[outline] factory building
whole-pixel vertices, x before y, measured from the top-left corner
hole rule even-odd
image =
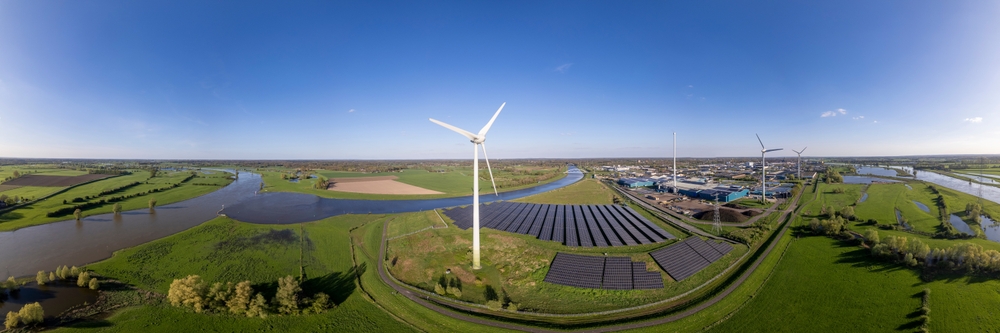
[[[618,184],[624,186],[631,188],[646,187],[650,187],[655,185],[655,180],[647,178],[622,178],[618,180]]]

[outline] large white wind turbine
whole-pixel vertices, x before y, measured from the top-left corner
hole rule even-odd
[[[474,192],[473,197],[473,269],[480,269],[480,230],[479,197],[478,156],[479,146],[482,146],[488,169],[495,194],[497,193],[484,142],[486,138],[486,134],[505,105],[505,101],[487,124],[476,134],[472,133],[429,117],[430,121],[463,135],[471,141],[474,145],[473,176],[474,180],[473,187]]]
[[[760,143],[762,148],[761,152],[762,156],[762,162],[761,166],[762,170],[762,202],[766,202],[766,166],[765,153],[769,152],[782,150],[782,148],[766,149],[761,140],[757,134],[756,135]]]
[[[793,148],[793,152],[794,152],[798,155],[797,162],[797,179],[801,179],[801,154],[805,151],[807,147],[805,147],[800,151],[795,151]]]

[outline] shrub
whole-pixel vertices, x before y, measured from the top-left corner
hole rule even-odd
[[[446,290],[439,284],[435,284],[434,289],[435,293],[436,293],[443,296],[444,294],[445,296]]]
[[[230,312],[236,314],[244,314],[247,312],[248,306],[253,296],[253,291],[251,287],[250,281],[243,281],[236,284],[233,296],[228,300],[226,304]]]
[[[9,311],[6,316],[5,327],[8,330],[19,327],[21,323],[20,317],[19,317],[18,313],[14,311]]]
[[[39,302],[34,302],[36,303],[27,304],[18,311],[18,315],[20,322],[25,325],[29,325],[41,323],[44,321],[44,312],[42,307]]]
[[[498,300],[491,300],[486,303],[486,305],[489,309],[494,310],[500,310],[502,307],[502,303]]]
[[[315,295],[311,303],[310,308],[310,313],[321,313],[328,309],[330,300],[329,301],[329,296],[324,293],[320,292]]]
[[[37,282],[39,286],[43,286],[48,280],[46,275],[44,271],[39,271],[36,275],[36,282]]]
[[[84,272],[79,273],[77,283],[78,287],[87,287],[91,278],[89,272],[84,271]]]
[[[211,309],[221,310],[226,307],[226,303],[233,293],[233,286],[231,282],[224,284],[217,282],[212,285],[207,294],[206,298],[208,305]]]
[[[266,308],[267,304],[265,298],[261,294],[257,294],[255,298],[249,303],[248,308],[246,312],[247,317],[256,317],[265,318],[267,317]]]
[[[299,293],[301,289],[297,280],[290,275],[283,278],[279,278],[278,282],[279,286],[275,298],[275,303],[277,303],[279,313],[286,314],[297,314],[299,309]]]
[[[191,306],[197,313],[201,313],[205,308],[205,286],[199,275],[190,275],[183,279],[175,279],[171,284],[168,293],[168,299],[173,306]]]
[[[518,311],[519,307],[517,303],[510,302],[507,306],[507,310],[510,311],[514,312]]]
[[[880,239],[877,230],[873,229],[866,229],[864,235],[864,237],[866,241],[869,245],[873,246],[879,243]]]

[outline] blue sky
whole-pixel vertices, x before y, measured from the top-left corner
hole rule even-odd
[[[809,146],[805,155],[822,156],[1000,153],[1000,2],[991,1],[549,2],[360,2],[353,4],[323,2],[269,3],[192,1],[0,1],[0,157],[218,159],[385,159],[468,158],[471,145],[462,137],[426,120],[430,116],[476,133],[503,101],[507,103],[486,141],[492,158],[656,157],[670,155],[672,131],[678,132],[680,156],[757,156],[760,150],[753,133],[760,133],[768,146],[786,148],[773,156],[794,155],[790,150]]]

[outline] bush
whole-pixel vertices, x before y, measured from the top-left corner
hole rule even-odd
[[[91,278],[89,272],[84,271],[84,272],[79,273],[77,283],[78,287],[87,287]]]
[[[251,287],[250,281],[243,281],[236,284],[234,294],[227,302],[226,304],[230,312],[236,314],[245,314],[253,297],[253,291]]]
[[[14,311],[9,311],[6,316],[5,327],[8,330],[19,327],[21,323],[20,317],[19,317],[18,313]]]
[[[204,298],[205,292],[205,285],[199,275],[190,275],[183,279],[175,279],[171,284],[168,293],[168,299],[173,306],[191,306],[197,313],[201,313],[205,308],[206,303]]]
[[[434,289],[435,293],[436,293],[439,295],[445,295],[446,291],[440,284],[435,284]]]
[[[35,303],[27,304],[19,310],[17,315],[21,323],[25,325],[29,325],[42,323],[44,320],[44,311],[40,303],[36,302]]]
[[[100,282],[96,279],[98,278],[91,278],[89,282],[89,289],[94,290],[98,290],[100,287]]]
[[[486,305],[489,309],[494,310],[500,310],[502,307],[502,303],[498,300],[491,300],[486,303]]]
[[[462,290],[456,287],[448,287],[446,290],[448,294],[451,294],[458,298],[461,298],[462,296]]]
[[[217,282],[212,285],[207,294],[206,298],[209,308],[219,310],[226,308],[226,303],[233,293],[233,286],[231,282],[224,284]]]
[[[37,282],[39,286],[43,286],[48,280],[46,275],[44,271],[39,271],[36,275],[36,282]]]
[[[249,303],[248,308],[246,312],[247,317],[255,317],[266,318],[267,314],[266,310],[267,304],[265,299],[262,294],[257,294],[255,298]]]
[[[518,304],[511,302],[507,304],[507,310],[510,311],[514,312],[518,311],[519,307]]]
[[[297,314],[299,309],[299,293],[302,291],[297,280],[290,275],[283,278],[279,278],[278,283],[279,286],[275,298],[275,303],[277,303],[279,313],[286,314]]]
[[[316,314],[324,312],[325,310],[329,308],[329,302],[330,304],[329,296],[324,293],[320,292],[315,295],[310,305],[309,311]]]

